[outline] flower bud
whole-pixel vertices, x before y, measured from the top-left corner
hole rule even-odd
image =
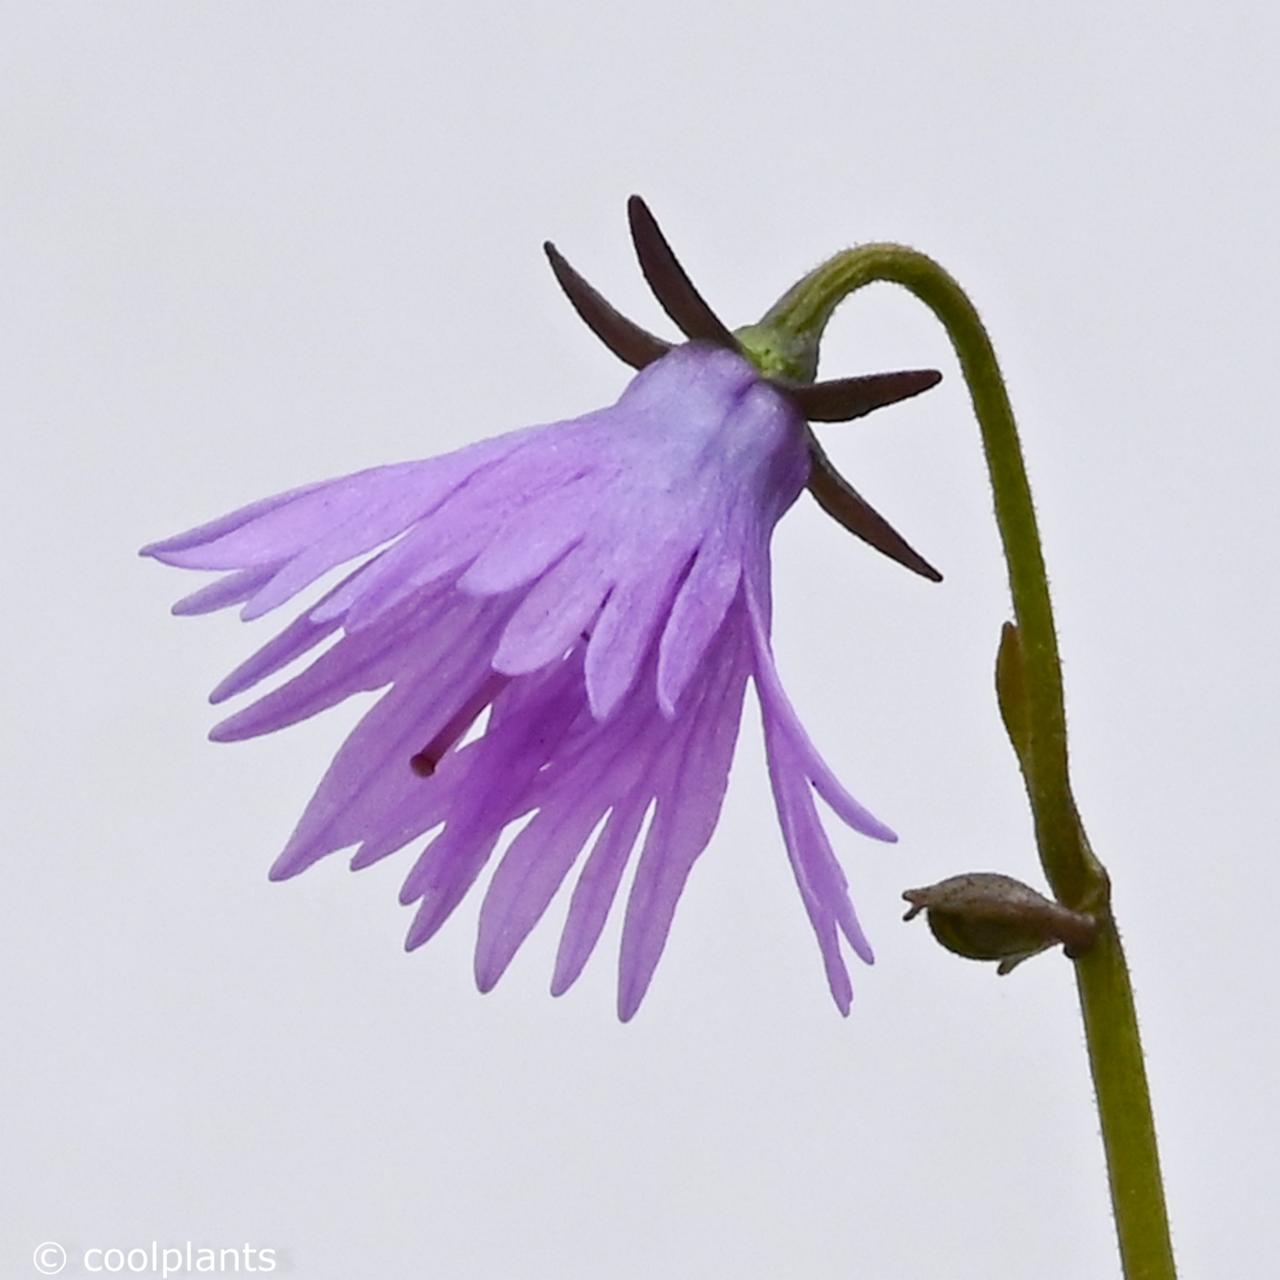
[[[930,887],[905,891],[902,897],[912,905],[904,919],[910,920],[923,910],[935,939],[948,950],[967,958],[999,961],[997,973],[1006,974],[1024,960],[1060,942],[1072,959],[1092,946],[1097,928],[1094,917],[1067,909],[1013,878],[996,873],[970,873],[952,877]]]

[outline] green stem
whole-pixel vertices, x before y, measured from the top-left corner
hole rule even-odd
[[[934,312],[950,337],[971,395],[993,490],[996,516],[1008,569],[1026,704],[1026,749],[1022,760],[1043,870],[1058,900],[1068,908],[1094,913],[1100,924],[1098,942],[1075,962],[1076,977],[1105,1150],[1122,1262],[1127,1280],[1171,1280],[1175,1275],[1151,1106],[1129,975],[1110,906],[1110,879],[1088,845],[1070,789],[1064,702],[1056,632],[1037,523],[1014,416],[991,342],[973,305],[954,279],[934,260],[905,246],[878,242],[840,253],[811,273],[784,296],[752,332],[775,336],[778,349],[814,352],[834,308],[854,291],[874,282],[891,282],[906,288]]]
[[[1076,979],[1107,1162],[1112,1203],[1115,1216],[1124,1275],[1131,1280],[1173,1280],[1175,1270],[1152,1109],[1131,984],[1120,937],[1109,911],[1103,918],[1095,946],[1075,962]]]

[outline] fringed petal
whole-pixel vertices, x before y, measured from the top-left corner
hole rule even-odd
[[[329,535],[335,527],[355,518],[361,510],[384,503],[403,486],[417,484],[433,466],[432,461],[373,468],[303,490],[209,541],[188,542],[174,551],[161,543],[148,552],[168,564],[194,569],[237,569],[282,562]]]
[[[601,499],[598,476],[588,473],[514,508],[459,581],[459,588],[469,594],[484,595],[500,594],[527,586],[582,540]]]
[[[190,616],[210,613],[246,600],[271,578],[276,571],[276,565],[272,563],[265,566],[233,572],[180,599],[170,609],[175,616]]]
[[[336,482],[326,481],[302,486],[253,502],[215,519],[176,535],[148,544],[139,550],[140,555],[157,559],[164,563],[179,564],[171,557],[192,547],[208,545],[279,508],[303,498]]]
[[[470,781],[470,770],[474,765],[480,743],[472,742],[447,754],[430,779],[423,779],[412,771],[399,770],[392,761],[395,778],[384,790],[380,788],[377,798],[362,806],[367,812],[367,818],[356,837],[361,842],[350,862],[352,871],[363,869],[391,854],[443,823]]]
[[[732,536],[731,516],[726,516],[709,530],[667,616],[660,643],[657,672],[657,697],[664,714],[673,718],[679,700],[698,669],[738,590],[741,574],[740,549]]]
[[[798,717],[778,678],[767,631],[767,614],[749,577],[746,588],[746,599],[754,651],[753,674],[761,704],[762,716],[787,736],[805,771],[822,797],[845,823],[862,834],[886,842],[897,842],[896,834],[872,814],[846,790],[814,746]]]
[[[269,676],[281,670],[325,640],[340,626],[340,619],[335,617],[322,622],[315,621],[313,615],[305,614],[297,618],[229,674],[209,695],[210,702],[216,704],[247,690]]]
[[[610,585],[609,570],[592,546],[581,544],[571,550],[542,577],[527,594],[504,631],[493,660],[495,669],[509,676],[524,675],[538,670],[562,657],[592,623],[600,609]]]
[[[378,628],[343,637],[300,674],[214,727],[210,735],[214,741],[237,741],[271,732],[301,721],[340,702],[355,693],[378,689],[408,671],[429,673],[444,654],[472,637],[482,616],[484,606],[461,599],[445,603],[423,616],[417,599],[410,599]]]
[[[875,957],[858,921],[848,890],[847,882],[817,814],[803,759],[796,751],[791,739],[774,724],[766,726],[766,747],[771,781],[785,842],[793,872],[822,953],[832,995],[844,1015],[849,1012],[852,990],[839,947],[837,927],[856,954],[869,965]]]
[[[389,813],[404,812],[415,800],[426,831],[444,818],[454,772],[448,756],[434,777],[422,778],[411,768],[410,759],[441,729],[488,676],[487,653],[501,618],[478,618],[470,637],[475,647],[460,643],[438,645],[437,660],[396,684],[368,711],[340,748],[272,870],[273,879],[291,876],[328,853],[362,842],[371,830],[377,832]],[[412,830],[395,847],[421,833]]]
[[[347,520],[333,528],[300,551],[273,575],[270,580],[246,605],[241,616],[246,621],[254,619],[280,606],[333,568],[380,546],[399,535],[426,515],[447,497],[442,477],[436,477],[432,486],[389,487],[382,504],[368,503]]]
[[[587,694],[596,719],[607,719],[632,687],[653,639],[665,619],[687,568],[693,551],[684,543],[656,548],[644,572],[620,579],[614,586],[592,631],[586,657],[585,672]]]
[[[461,575],[497,536],[505,521],[513,521],[527,504],[545,494],[559,494],[583,477],[589,469],[572,449],[539,449],[540,434],[535,433],[500,461],[481,470],[397,542],[374,557],[336,594],[313,612],[317,620],[344,613],[347,630],[358,630],[373,624],[379,616],[423,585]]]
[[[401,889],[401,902],[421,901],[405,943],[408,950],[425,943],[443,925],[483,868],[525,790],[556,749],[561,737],[585,710],[577,688],[581,680],[580,658],[568,658],[529,689],[510,685],[501,700],[520,700],[522,709],[485,736],[472,769],[472,784],[448,819],[444,829],[419,858]]]
[[[639,1007],[666,942],[674,912],[692,866],[711,838],[720,812],[739,726],[747,669],[744,637],[730,618],[715,651],[712,674],[697,707],[690,710],[669,746],[672,768],[666,771],[657,794],[655,811],[628,900],[621,947],[617,1009],[620,1020],[628,1021]]]
[[[491,990],[528,934],[542,916],[594,828],[618,800],[632,789],[644,767],[644,755],[635,751],[636,738],[653,718],[646,701],[637,699],[608,726],[593,723],[577,744],[568,740],[568,750],[557,753],[558,772],[553,770],[546,794],[540,797],[537,814],[511,844],[494,874],[481,908],[475,965],[476,981],[482,991]]]
[[[784,756],[790,746],[775,729],[772,734],[766,733],[766,749],[769,771],[779,819],[788,855],[804,906],[818,942],[830,991],[841,1014],[848,1017],[852,999],[852,985],[840,949],[833,909],[812,878],[805,833],[800,830],[801,812],[804,797],[798,795],[795,772]],[[798,785],[807,790],[807,781],[801,774]]]

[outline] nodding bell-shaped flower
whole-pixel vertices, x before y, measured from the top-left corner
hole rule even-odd
[[[210,736],[231,742],[283,729],[363,691],[385,690],[342,745],[270,873],[288,879],[327,854],[354,846],[353,868],[365,867],[434,832],[406,875],[400,900],[417,906],[406,943],[411,949],[433,937],[481,874],[510,824],[529,818],[498,860],[481,905],[474,974],[481,991],[493,987],[576,864],[578,868],[551,983],[554,995],[569,989],[593,951],[636,845],[641,845],[623,920],[617,1010],[629,1020],[646,993],[688,874],[714,833],[750,679],[761,704],[768,765],[784,842],[838,1008],[847,1014],[852,994],[839,936],[867,963],[873,959],[815,804],[815,792],[853,829],[881,841],[895,836],[843,788],[811,743],[780,683],[770,645],[770,541],[774,525],[807,486],[851,529],[919,572],[937,576],[834,472],[816,447],[807,420],[854,416],[928,388],[939,376],[929,371],[811,384],[768,377],[698,297],[641,201],[631,201],[632,229],[646,277],[690,341],[673,347],[621,318],[548,246],[553,268],[575,307],[609,346],[641,370],[613,406],[571,420],[523,429],[437,458],[375,468],[266,499],[142,551],[168,565],[226,573],[173,608],[191,615],[242,603],[246,621],[282,607],[337,565],[355,567],[223,681],[210,696],[218,704],[326,646],[296,674],[219,724]]]

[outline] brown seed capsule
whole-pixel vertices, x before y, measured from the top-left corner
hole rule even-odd
[[[1060,906],[1018,880],[996,873],[970,873],[949,878],[931,887],[905,891],[902,897],[912,905],[904,918],[910,920],[923,910],[936,941],[947,949],[966,958],[998,961],[998,973],[1006,974],[1024,960],[1056,944],[1063,943],[1067,956],[1074,957],[1089,949],[1096,936],[1097,926],[1094,917]]]

